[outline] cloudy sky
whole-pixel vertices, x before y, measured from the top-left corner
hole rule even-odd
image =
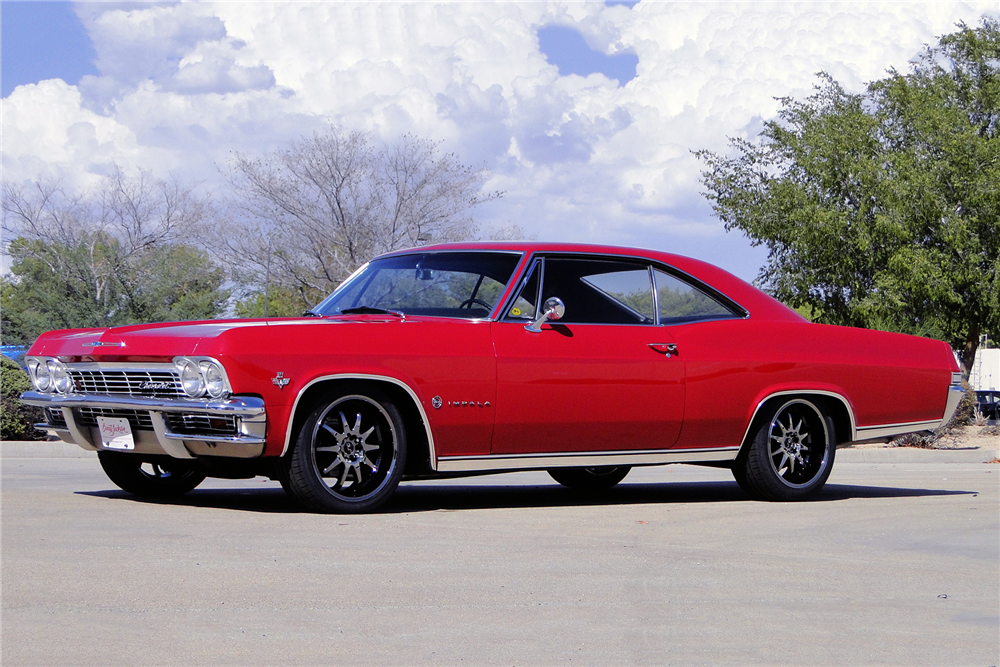
[[[778,108],[776,96],[806,97],[823,70],[854,91],[893,68],[904,70],[924,45],[953,30],[959,20],[974,26],[982,15],[998,15],[998,1],[982,2],[361,2],[4,2],[0,3],[2,27],[2,178],[13,183],[56,174],[79,186],[92,182],[116,163],[199,182],[209,189],[221,188],[219,170],[233,150],[261,154],[332,125],[369,130],[390,139],[407,132],[439,141],[468,164],[487,166],[492,175],[485,189],[506,191],[506,197],[475,210],[483,226],[518,225],[534,238],[653,247],[705,259],[752,280],[765,257],[742,236],[725,233],[702,195],[695,149],[726,150],[727,137],[753,137]]]

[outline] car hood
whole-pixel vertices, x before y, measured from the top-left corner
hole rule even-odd
[[[63,358],[67,361],[143,361],[156,362],[167,361],[174,356],[183,355],[212,354],[220,352],[221,340],[237,330],[267,329],[270,334],[275,327],[321,327],[350,324],[397,323],[402,321],[397,316],[374,315],[359,315],[350,317],[320,318],[312,317],[294,318],[219,320],[146,324],[100,329],[55,330],[42,334],[27,353],[34,356],[53,356]]]

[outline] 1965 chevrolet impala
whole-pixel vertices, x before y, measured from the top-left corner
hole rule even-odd
[[[632,466],[690,463],[730,467],[738,484],[753,498],[790,501],[816,494],[830,475],[837,444],[935,429],[951,417],[962,394],[959,369],[947,343],[890,333],[813,324],[746,283],[704,262],[656,251],[541,243],[431,245],[381,256],[364,266],[303,318],[190,322],[48,332],[29,351],[28,364],[34,387],[22,400],[45,409],[44,429],[97,454],[113,483],[136,495],[162,496],[187,493],[208,476],[227,478],[270,476],[307,508],[323,512],[365,512],[385,503],[401,480],[543,468],[560,484],[580,489],[604,489],[621,481]]]

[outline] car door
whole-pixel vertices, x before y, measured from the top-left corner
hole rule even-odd
[[[552,256],[537,259],[513,302],[492,328],[497,361],[496,421],[491,452],[495,454],[549,452],[634,451],[670,448],[678,438],[684,411],[684,361],[677,355],[667,328],[657,325],[651,267],[639,261],[580,257]],[[556,296],[566,304],[563,318],[542,324],[538,332],[525,327],[536,317],[538,304]]]

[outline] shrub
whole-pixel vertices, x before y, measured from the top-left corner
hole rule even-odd
[[[23,404],[20,400],[20,394],[31,389],[31,382],[26,372],[15,362],[5,356],[0,356],[0,417],[0,440],[31,440],[44,439],[45,435],[34,428],[32,424],[43,420],[41,409]]]

